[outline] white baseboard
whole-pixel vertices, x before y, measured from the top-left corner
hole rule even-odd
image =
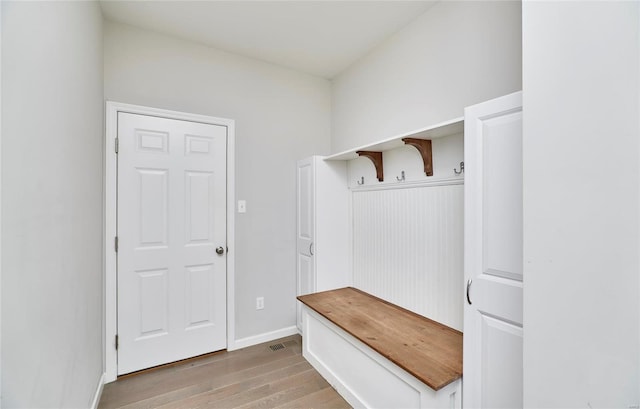
[[[298,334],[298,328],[294,325],[295,326],[288,327],[273,331],[252,336],[240,339],[235,340],[234,345],[227,346],[229,351],[240,349],[281,338],[296,334]]]
[[[105,381],[105,378],[106,374],[102,373],[101,377],[100,377],[92,403],[90,407],[93,409],[97,409],[99,404],[100,400],[102,394]]]

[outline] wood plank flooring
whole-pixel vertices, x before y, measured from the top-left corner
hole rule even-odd
[[[301,355],[301,337],[297,335],[231,352],[225,351],[123,377],[112,383],[106,384],[98,407],[102,409],[125,408],[306,408],[351,408],[348,404],[313,368]],[[281,343],[285,347],[274,351],[269,346]]]

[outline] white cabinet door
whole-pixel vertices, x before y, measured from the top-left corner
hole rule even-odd
[[[318,292],[345,287],[352,284],[351,270],[349,263],[351,250],[350,239],[350,198],[351,194],[347,186],[347,161],[326,161],[321,157],[316,156],[314,168],[315,174],[315,241],[313,247],[315,266],[315,291]]]
[[[464,315],[464,337],[463,404],[464,408],[522,408],[523,368],[522,354],[523,340],[522,298],[523,292],[522,193],[522,96],[520,92],[467,108],[465,114],[465,272],[467,292]]]
[[[315,269],[313,253],[313,248],[315,236],[315,170],[313,157],[298,161],[297,168],[297,218],[296,237],[297,249],[296,253],[297,263],[297,295],[302,295],[311,293],[315,291]],[[300,302],[296,302],[297,308],[297,326],[300,331],[302,327],[301,319],[302,318]]]
[[[320,156],[314,156],[298,161],[297,166],[297,220],[296,237],[297,295],[301,295],[344,287],[351,285],[351,270],[349,264],[350,244],[349,191],[347,185],[347,170],[345,161],[326,161]],[[302,333],[302,312],[300,303],[296,301],[297,309],[297,327]]]
[[[226,127],[133,114],[118,113],[118,206],[117,225],[119,241],[118,258],[118,375],[226,348],[226,216]]]

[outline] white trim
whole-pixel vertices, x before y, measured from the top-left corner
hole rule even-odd
[[[91,409],[97,409],[100,401],[104,386],[106,374],[104,373],[103,372],[98,382],[98,384],[92,402],[90,406]]]
[[[227,348],[227,350],[231,350],[235,349],[235,313],[235,201],[235,121],[231,120],[227,125],[228,132],[227,147]]]
[[[1,48],[2,40],[1,29],[0,32],[0,148],[2,144],[2,114],[1,116],[2,108],[2,92],[1,79],[2,78],[1,71],[2,63],[1,54],[2,56]],[[2,261],[1,250],[2,246],[1,235],[0,236],[0,293],[1,295],[2,283],[2,273],[1,269]],[[2,406],[2,387],[1,389],[2,381],[2,375],[0,369],[0,409]],[[2,197],[2,185],[0,182],[0,216],[2,213],[1,209]],[[0,22],[2,19],[2,6],[0,3]],[[0,341],[1,341],[2,337],[1,324],[1,319],[0,321]],[[0,350],[0,362],[2,362],[2,358],[1,347]],[[0,218],[0,232],[2,225],[1,215]],[[1,316],[1,300],[0,296],[0,318]],[[1,157],[1,147],[0,149],[0,159]],[[1,158],[0,160],[0,170],[1,168]],[[0,172],[0,181],[1,179],[1,170]],[[3,343],[0,342],[0,346]]]
[[[237,349],[235,338],[235,295],[234,291],[235,275],[235,167],[235,120],[167,110],[107,101],[106,107],[105,154],[105,171],[104,258],[105,309],[104,313],[105,325],[104,355],[105,363],[105,382],[111,382],[117,379],[117,354],[115,348],[115,336],[117,332],[116,257],[114,250],[114,239],[116,235],[116,212],[117,208],[116,197],[117,190],[116,177],[117,156],[114,150],[114,142],[117,135],[117,112],[122,112],[209,124],[227,126],[227,246],[229,250],[227,258],[227,349]]]
[[[368,191],[402,189],[426,187],[458,185],[464,184],[464,177],[457,177],[455,178],[450,178],[434,180],[426,180],[402,182],[379,183],[379,184],[350,187],[350,190],[355,193],[359,192]]]
[[[114,381],[117,377],[117,355],[114,342],[117,331],[117,311],[116,288],[116,257],[113,246],[116,233],[116,226],[115,219],[117,206],[116,199],[116,159],[114,149],[114,142],[117,131],[117,107],[107,102],[106,106],[105,127],[106,125],[104,147],[105,153],[104,222],[103,228],[105,233],[104,242],[104,284],[105,288],[104,313],[104,358],[105,382]]]
[[[234,349],[228,348],[228,350],[240,349],[259,344],[271,341],[289,336],[294,335],[299,333],[298,329],[296,325],[273,331],[260,334],[236,340]]]

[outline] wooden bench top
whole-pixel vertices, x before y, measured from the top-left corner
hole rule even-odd
[[[461,332],[407,310],[354,288],[349,287],[297,297],[301,302],[403,369],[433,389],[437,390],[462,377],[462,360],[463,336]]]

